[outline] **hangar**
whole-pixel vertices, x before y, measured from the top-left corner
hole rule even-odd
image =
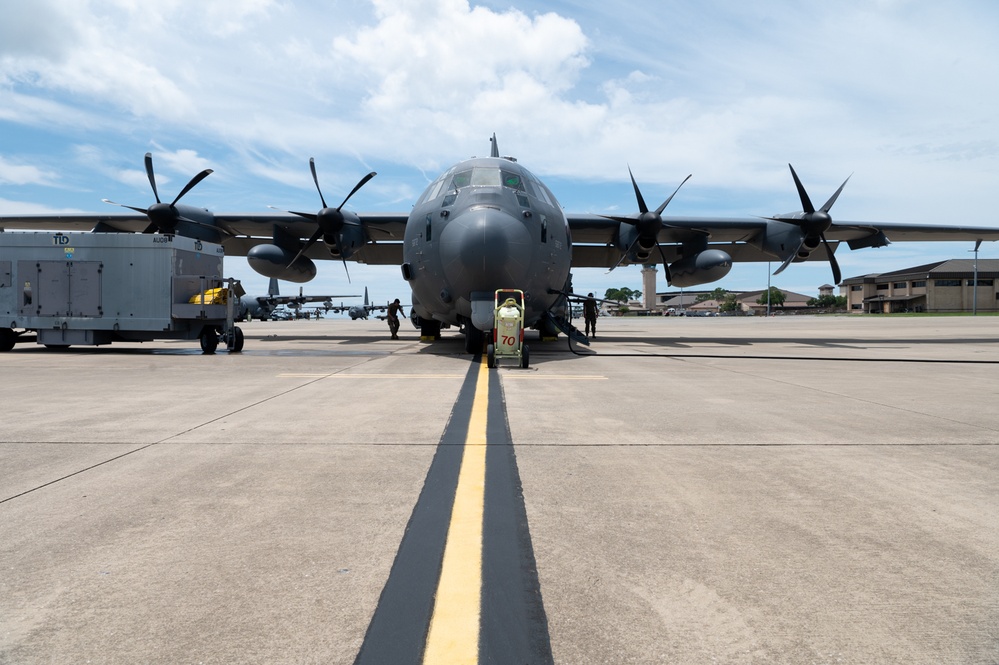
[[[880,274],[871,274],[844,279],[840,284],[841,294],[846,297],[848,310],[853,313],[937,312],[999,312],[999,292],[996,287],[999,276],[999,259],[952,259]]]

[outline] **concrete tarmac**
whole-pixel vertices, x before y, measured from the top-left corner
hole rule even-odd
[[[519,472],[553,661],[561,663],[997,663],[999,655],[999,318],[789,317],[600,319],[593,347],[571,353],[565,339],[543,344],[530,332],[531,368],[502,362],[497,372]],[[53,351],[28,343],[0,356],[0,663],[351,663],[356,659],[471,363],[456,332],[445,331],[442,342],[423,345],[407,322],[395,342],[381,321],[324,320],[244,323],[245,352],[202,356],[196,342],[158,342]]]

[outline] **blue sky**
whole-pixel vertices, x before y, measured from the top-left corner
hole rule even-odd
[[[694,175],[668,207],[667,214],[736,216],[767,215],[801,208],[786,164],[793,163],[814,201],[824,201],[848,175],[854,174],[832,212],[837,220],[999,226],[994,200],[999,182],[999,6],[991,1],[844,0],[838,3],[698,0],[534,1],[401,0],[302,2],[267,0],[34,0],[29,3],[4,2],[0,24],[0,214],[57,211],[110,211],[102,197],[143,207],[152,201],[141,158],[152,151],[162,198],[171,198],[199,169],[215,169],[183,202],[225,212],[319,208],[307,161],[315,156],[325,197],[337,201],[370,169],[380,173],[348,204],[356,211],[407,211],[428,182],[455,161],[488,152],[488,136],[497,133],[502,154],[515,156],[548,184],[568,211],[620,214],[636,210],[627,169],[631,166],[651,206],[665,199],[689,172]],[[897,244],[884,249],[837,252],[844,277],[970,255],[971,244]],[[307,293],[360,292],[366,284],[375,300],[409,296],[397,267],[351,266],[351,286],[338,263],[325,261]],[[641,289],[639,267],[574,270],[575,290],[601,292],[612,285]],[[811,295],[832,278],[827,263],[794,264],[771,282],[782,288]],[[766,288],[766,264],[741,264],[715,286],[738,290]],[[267,282],[234,256],[225,265],[252,292],[265,291]],[[980,257],[999,258],[999,246],[986,242]]]

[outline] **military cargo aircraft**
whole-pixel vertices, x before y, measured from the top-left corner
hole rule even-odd
[[[367,287],[365,287],[363,304],[345,305],[334,306],[327,304],[323,309],[328,312],[332,311],[337,313],[346,312],[352,320],[362,319],[367,320],[371,312],[375,312],[379,311],[384,312],[388,309],[388,305],[370,305]]]
[[[241,321],[249,319],[267,320],[279,306],[284,305],[294,310],[301,308],[305,303],[318,302],[329,304],[328,309],[334,309],[332,298],[346,298],[359,297],[355,295],[304,295],[301,288],[298,296],[280,296],[278,280],[272,277],[269,281],[268,295],[244,295],[240,297],[236,320]]]
[[[558,330],[586,341],[567,321],[567,300],[572,296],[571,267],[614,267],[630,264],[662,264],[667,283],[684,288],[723,279],[735,261],[780,262],[778,273],[793,263],[812,260],[829,261],[836,284],[842,280],[835,252],[844,241],[851,250],[884,246],[894,241],[999,241],[999,229],[941,225],[833,221],[830,212],[846,182],[819,208],[815,207],[793,168],[791,174],[802,208],[797,212],[759,218],[666,217],[662,214],[676,192],[655,209],[649,208],[632,174],[638,212],[627,215],[566,214],[548,187],[513,157],[501,157],[494,134],[489,157],[467,159],[451,167],[430,184],[407,213],[353,213],[343,206],[375,173],[366,174],[336,208],[326,205],[313,159],[309,164],[322,207],[316,212],[217,213],[178,202],[212,170],[197,174],[169,204],[159,199],[150,153],[144,161],[155,202],[147,207],[125,206],[131,214],[0,215],[0,229],[17,229],[178,234],[223,244],[228,255],[246,256],[250,266],[264,276],[302,283],[317,275],[315,260],[326,259],[399,266],[412,291],[412,317],[424,337],[439,337],[442,327],[458,326],[464,334],[467,352],[478,353],[493,327],[494,293],[499,289],[521,289],[524,293],[524,324],[553,336]]]

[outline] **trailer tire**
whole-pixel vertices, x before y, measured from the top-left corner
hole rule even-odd
[[[495,345],[491,343],[487,345],[487,367],[491,369],[492,368],[496,367]]]
[[[523,343],[521,353],[521,368],[526,369],[529,367],[529,346]]]
[[[213,355],[217,348],[219,340],[216,331],[212,328],[204,328],[200,337],[200,343],[202,351],[204,355]]]
[[[233,339],[233,343],[232,352],[238,353],[242,351],[244,346],[244,335],[242,330],[237,326],[232,329]]]

